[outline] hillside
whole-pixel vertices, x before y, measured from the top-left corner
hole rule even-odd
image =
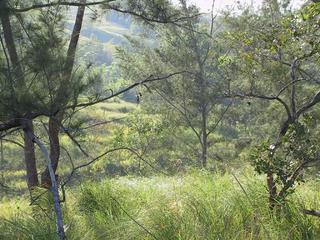
[[[109,12],[93,20],[93,12],[87,9],[86,17],[82,28],[80,42],[77,53],[80,58],[84,61],[90,62],[96,65],[103,65],[101,64],[109,65],[112,63],[113,55],[117,46],[124,46],[128,43],[126,37],[127,36],[134,36],[138,34],[140,27],[133,22],[131,17],[113,12]],[[65,24],[67,32],[71,32],[73,28],[76,12],[76,8],[71,8],[67,16],[66,24]]]

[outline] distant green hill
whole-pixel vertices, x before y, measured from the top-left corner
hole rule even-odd
[[[139,27],[133,22],[131,17],[124,15],[112,12],[110,12],[99,18],[93,21],[90,11],[88,11],[83,26],[81,33],[80,45],[78,49],[78,54],[81,58],[81,60],[93,63],[96,65],[103,65],[101,64],[110,65],[112,62],[112,55],[114,54],[116,46],[125,46],[128,42],[125,36],[128,35],[132,36],[138,34],[141,28]],[[71,9],[69,13],[65,24],[67,32],[71,32],[73,28],[76,13],[76,9]]]

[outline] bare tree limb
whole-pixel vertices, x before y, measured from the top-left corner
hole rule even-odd
[[[46,160],[47,165],[50,173],[51,183],[51,189],[53,196],[54,202],[54,206],[57,217],[56,221],[58,233],[60,240],[64,240],[66,239],[63,222],[62,212],[59,199],[58,185],[56,179],[54,171],[52,167],[51,160],[48,151],[45,146],[38,138],[33,132],[23,121],[22,123],[21,123],[24,128],[24,130],[29,138],[37,144],[42,152]],[[45,126],[44,124],[45,129],[47,130]]]
[[[220,116],[220,117],[216,123],[214,125],[209,131],[207,134],[208,137],[217,127],[223,119],[225,115],[226,114],[233,103],[234,102],[230,102],[227,106],[225,110],[224,110]]]
[[[48,116],[48,113],[41,112],[37,112],[35,113],[27,113],[19,117],[13,117],[7,121],[5,122],[0,122],[0,132],[8,130],[13,128],[20,127],[21,127],[21,120],[28,119],[34,119],[40,116]]]
[[[81,128],[81,130],[84,130],[92,128],[103,125],[116,122],[120,121],[126,118],[127,117],[120,117],[122,118],[118,118],[106,121],[95,123]]]
[[[84,108],[95,105],[95,104],[106,101],[110,99],[118,96],[140,85],[151,82],[159,81],[170,78],[177,75],[185,73],[187,71],[180,71],[157,77],[155,77],[152,75],[147,78],[146,79],[139,82],[137,82],[117,92],[112,92],[109,96],[90,102],[83,103],[72,105],[67,106],[63,109],[58,110],[65,110],[79,108],[81,107]],[[6,131],[13,128],[21,128],[21,120],[28,119],[34,119],[40,116],[46,116],[50,117],[55,115],[58,111],[50,113],[46,112],[41,112],[25,113],[24,115],[17,117],[13,117],[7,121],[3,122],[0,122],[0,132]]]
[[[181,72],[176,72],[160,76],[156,77],[152,75],[151,75],[145,79],[139,82],[137,82],[119,91],[114,93],[112,91],[111,95],[107,96],[108,97],[101,98],[91,102],[83,103],[72,105],[67,106],[65,109],[73,109],[83,107],[83,108],[91,106],[101,102],[103,102],[120,95],[136,87],[137,86],[152,82],[159,81],[170,78],[174,76],[182,74],[186,72],[187,71],[179,71]]]
[[[284,102],[286,101],[282,100],[279,96],[267,96],[254,93],[250,93],[246,94],[236,94],[230,97],[238,97],[242,98],[249,97],[261,99],[268,100],[273,100],[277,101],[281,104],[282,104],[285,109],[288,116],[291,116],[291,112],[289,106]]]
[[[306,209],[302,209],[302,212],[305,214],[313,216],[320,217],[320,210],[315,210],[311,209],[311,210]]]
[[[134,16],[143,20],[147,22],[153,22],[157,23],[164,24],[170,23],[178,25],[179,22],[182,22],[190,18],[195,18],[204,14],[200,13],[193,16],[178,16],[176,14],[162,18],[149,16],[145,14],[133,11],[134,10],[124,9],[120,8],[119,6],[110,4],[116,0],[102,0],[104,1],[84,2],[64,1],[60,1],[50,2],[46,4],[34,4],[28,7],[22,8],[7,7],[7,11],[15,13],[21,13],[39,9],[57,6],[73,6],[80,7],[84,6],[85,7],[97,5],[101,5],[106,9],[115,11],[120,13],[127,14]]]
[[[154,89],[157,94],[163,98],[166,102],[180,113],[186,121],[188,125],[195,134],[201,143],[202,143],[201,135],[200,134],[193,125],[186,112],[186,107],[185,109],[184,106],[182,111],[178,106],[177,106],[174,104],[165,96],[156,89]],[[184,109],[185,111],[183,111]]]
[[[318,103],[320,102],[320,91],[318,91],[314,96],[310,102],[305,104],[305,105],[302,106],[297,112],[297,116],[299,116],[307,111],[312,107]]]
[[[102,0],[104,1],[99,1],[84,3],[78,2],[60,1],[51,2],[46,4],[34,4],[28,7],[22,8],[7,7],[7,10],[14,13],[20,13],[27,12],[31,10],[35,10],[45,8],[57,6],[77,6],[75,7],[84,6],[89,6],[98,5],[107,4],[115,0]]]
[[[23,144],[16,141],[10,139],[2,138],[1,140],[12,143],[22,148],[23,149],[24,149],[24,145]]]

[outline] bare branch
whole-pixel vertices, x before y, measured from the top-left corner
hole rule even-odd
[[[66,109],[73,109],[81,107],[83,107],[83,108],[91,106],[101,102],[103,102],[120,95],[136,87],[137,86],[152,82],[158,81],[170,78],[174,76],[182,74],[186,72],[187,71],[179,71],[181,72],[176,72],[161,76],[157,77],[155,77],[152,75],[151,75],[144,80],[135,83],[119,91],[114,93],[112,91],[111,95],[108,96],[91,102],[77,104],[75,105],[70,105],[65,108]],[[0,129],[1,131],[1,127]]]
[[[143,85],[143,84],[162,80],[170,78],[174,76],[182,74],[186,72],[187,71],[182,71],[178,72],[172,73],[166,75],[157,77],[153,77],[153,75],[150,76],[144,80],[139,82],[137,82],[115,93],[111,92],[111,95],[108,96],[97,100],[95,101],[73,105],[66,106],[64,109],[60,109],[57,111],[50,113],[46,112],[42,112],[26,113],[23,115],[19,117],[13,117],[10,119],[4,122],[0,122],[0,132],[10,130],[8,129],[16,128],[20,128],[21,126],[21,120],[29,119],[30,120],[34,119],[40,116],[46,116],[50,117],[55,115],[61,110],[73,109],[78,108],[84,108],[95,105],[95,104],[106,101],[110,99],[118,96],[136,87],[136,86]]]
[[[315,105],[320,102],[320,91],[318,91],[314,96],[312,100],[308,103],[307,103],[303,106],[297,111],[297,117],[298,117],[302,114],[309,110],[309,109]]]
[[[174,104],[166,97],[162,94],[156,89],[154,89],[158,95],[162,97],[166,102],[180,113],[186,121],[188,125],[195,134],[201,143],[202,143],[202,141],[200,133],[196,130],[188,116],[186,112],[187,110],[187,108],[183,107],[183,110],[182,110],[177,106]]]
[[[292,81],[281,88],[277,95],[276,96],[278,97],[286,90],[291,86],[297,84],[295,83],[300,82],[304,80],[305,79],[294,79],[296,80]]]
[[[296,88],[295,84],[293,84],[296,80],[296,66],[298,62],[298,59],[296,58],[291,65],[290,69],[291,81],[292,85],[291,83],[291,103],[292,113],[294,117],[296,113]]]
[[[319,210],[315,210],[311,209],[312,210],[304,209],[301,211],[305,214],[313,216],[320,217],[320,211]]]
[[[21,127],[21,120],[30,119],[28,120],[34,119],[40,116],[46,116],[49,114],[45,113],[38,112],[36,113],[29,113],[22,115],[24,116],[18,117],[14,117],[5,122],[0,122],[0,132],[9,130],[10,129],[18,127]]]
[[[16,141],[10,139],[2,138],[1,140],[12,143],[24,149],[24,145]]]
[[[143,20],[147,22],[153,22],[163,24],[171,23],[180,26],[177,24],[191,18],[195,18],[204,14],[202,13],[196,14],[193,16],[180,16],[176,14],[162,18],[149,16],[145,14],[137,12],[127,9],[123,9],[115,5],[109,4],[116,0],[102,0],[104,1],[84,2],[78,2],[58,1],[52,2],[45,4],[34,4],[28,7],[22,8],[7,7],[9,12],[18,13],[28,12],[28,11],[40,9],[57,6],[66,6],[85,7],[97,5],[102,5],[106,9],[115,11],[120,13],[127,14],[134,16]]]
[[[62,212],[59,199],[58,187],[54,171],[52,167],[51,160],[48,152],[45,146],[25,123],[25,122],[26,121],[22,122],[24,130],[29,138],[37,144],[42,152],[46,160],[47,165],[50,173],[51,183],[51,190],[53,195],[55,212],[56,212],[57,218],[56,222],[57,226],[58,234],[60,238],[60,240],[64,240],[66,239],[65,234],[63,222]],[[47,130],[45,126],[44,124],[45,129]]]
[[[227,106],[225,110],[224,110],[220,116],[220,117],[216,123],[215,124],[210,130],[207,134],[208,137],[214,130],[215,130],[222,120],[227,112],[228,112],[229,109],[233,103],[234,102],[230,102]]]
[[[117,151],[124,150],[129,151],[135,155],[141,160],[151,167],[153,169],[164,174],[164,175],[168,175],[160,169],[158,169],[150,163],[143,158],[138,152],[131,148],[127,147],[120,147],[108,150],[100,155],[96,157],[92,157],[90,154],[85,151],[81,145],[69,132],[57,119],[53,117],[52,119],[56,121],[72,141],[80,150],[85,156],[91,159],[90,161],[86,163],[73,168],[71,172],[65,181],[60,185],[63,187],[71,180],[75,172],[80,169],[89,166],[103,157],[109,154]]]
[[[291,112],[289,106],[278,96],[267,96],[253,93],[250,93],[246,94],[236,94],[230,97],[238,97],[242,98],[249,97],[261,99],[268,100],[273,100],[277,101],[282,104],[285,109],[287,113],[287,115],[291,117]]]
[[[120,117],[122,118],[118,118],[106,121],[95,123],[91,125],[86,126],[81,128],[81,130],[85,130],[87,129],[94,128],[94,127],[103,125],[116,122],[120,121],[126,118],[127,117]]]
[[[75,7],[84,6],[89,6],[107,4],[115,0],[104,0],[102,1],[98,1],[85,3],[79,2],[58,1],[57,1],[44,4],[34,4],[28,7],[22,8],[20,8],[8,7],[8,11],[16,13],[20,13],[27,12],[31,10],[34,10],[57,6],[77,6]]]
[[[215,16],[214,14],[215,0],[212,0],[211,16],[211,21],[210,32],[210,36],[214,35],[213,34],[213,30],[214,22],[217,16],[217,13]]]

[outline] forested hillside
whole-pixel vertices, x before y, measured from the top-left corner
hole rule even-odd
[[[318,124],[320,117],[320,1],[265,0],[250,4],[240,0],[220,11],[215,10],[220,1],[208,0],[205,14],[200,1],[140,0],[68,0],[64,1],[38,0],[0,0],[0,239],[133,239],[184,239],[320,239],[320,129]]]

